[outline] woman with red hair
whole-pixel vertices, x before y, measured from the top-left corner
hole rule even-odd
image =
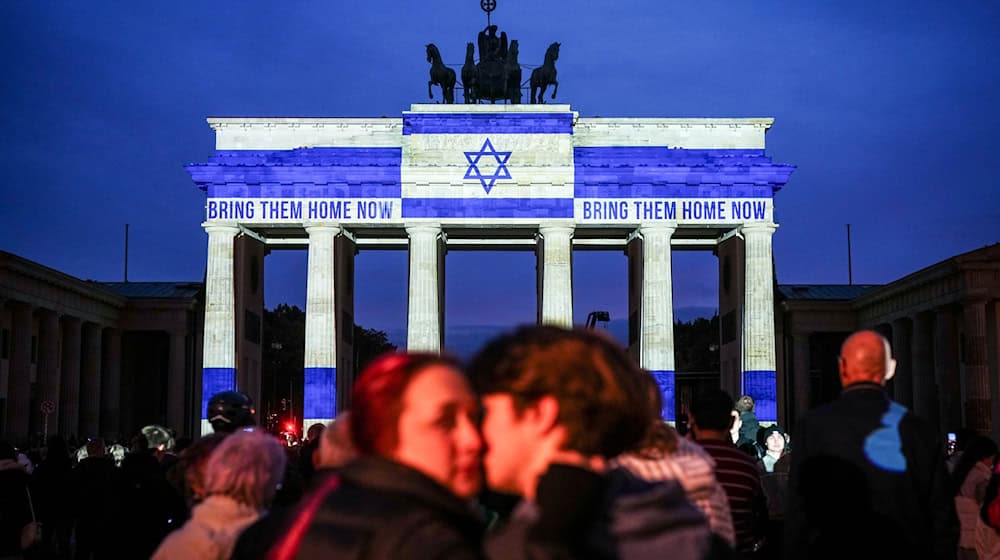
[[[482,445],[476,424],[478,403],[456,361],[438,355],[397,353],[380,357],[364,371],[354,386],[349,424],[351,439],[361,457],[339,469],[306,499],[288,529],[269,554],[269,558],[397,558],[456,559],[480,557],[483,522],[472,498],[477,495],[481,484],[480,457]]]

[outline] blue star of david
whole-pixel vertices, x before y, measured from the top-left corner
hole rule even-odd
[[[463,179],[478,179],[481,183],[486,193],[489,194],[497,179],[510,179],[512,178],[506,164],[510,157],[512,152],[498,152],[493,146],[488,137],[479,151],[464,152],[466,159],[470,164]],[[491,156],[495,158],[497,165],[496,170],[490,175],[484,175],[479,169],[479,160],[484,156]]]

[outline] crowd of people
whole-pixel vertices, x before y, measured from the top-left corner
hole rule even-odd
[[[870,330],[853,334],[842,346],[839,368],[843,391],[839,399],[810,411],[796,423],[795,444],[778,424],[757,421],[751,396],[733,397],[719,389],[698,394],[674,427],[661,419],[662,389],[617,343],[595,331],[538,326],[521,328],[494,339],[466,364],[435,354],[391,353],[374,361],[354,385],[350,408],[328,426],[310,426],[305,444],[290,449],[255,425],[253,402],[242,392],[213,395],[206,413],[216,433],[193,441],[175,441],[165,427],[149,426],[116,455],[99,439],[89,440],[77,454],[59,435],[49,439],[41,457],[30,457],[0,441],[0,558],[308,559],[312,558],[529,559],[729,559],[1000,558],[1000,474],[997,445],[986,436],[965,433],[951,458],[938,434],[916,415],[888,398],[884,386],[896,369],[887,340]]]

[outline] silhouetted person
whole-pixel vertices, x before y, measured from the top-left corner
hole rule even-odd
[[[24,468],[16,460],[16,449],[8,443],[0,441],[0,558],[18,558],[21,552],[21,535],[22,529],[31,519],[27,493],[30,479]]]
[[[33,475],[33,500],[37,515],[43,526],[44,547],[50,557],[66,559],[71,557],[70,543],[73,524],[72,502],[66,498],[72,494],[72,475],[73,463],[64,439],[58,435],[49,437],[45,459],[40,462]]]
[[[114,519],[118,506],[118,473],[113,460],[106,452],[105,443],[100,439],[93,439],[86,444],[87,457],[81,460],[73,472],[72,480],[75,491],[76,515],[76,560],[83,560],[109,558],[115,557],[117,553],[114,549],[113,536],[117,531],[114,526]]]
[[[255,425],[255,410],[253,401],[247,394],[237,391],[224,391],[211,396],[206,407],[206,417],[215,432],[231,433],[241,428]]]
[[[786,519],[786,558],[809,558],[956,558],[958,543],[958,522],[945,464],[945,444],[924,421],[886,395],[884,385],[896,371],[886,338],[870,330],[852,334],[841,347],[839,369],[843,392],[837,400],[807,413],[799,422],[792,462]]]
[[[321,438],[325,425],[321,423],[317,423],[310,426],[306,433],[306,440],[299,449],[298,462],[298,471],[307,485],[316,470],[314,457],[319,447]]]
[[[168,483],[165,472],[157,458],[157,448],[150,446],[150,442],[143,433],[132,439],[132,449],[122,461],[118,493],[122,502],[118,514],[117,528],[122,532],[118,542],[125,550],[134,551],[135,557],[148,558],[167,534],[179,527],[188,515],[182,496]]]

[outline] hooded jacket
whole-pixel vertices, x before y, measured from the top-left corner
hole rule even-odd
[[[31,521],[31,514],[28,504],[27,491],[29,484],[29,476],[22,466],[14,459],[1,459],[0,464],[0,557],[16,555],[20,553],[21,533],[24,526]]]
[[[705,517],[687,501],[683,488],[676,481],[646,482],[619,467],[604,475],[565,465],[553,465],[539,481],[537,501],[521,501],[506,524],[487,538],[486,550],[489,560],[616,559],[637,560],[667,558],[682,560],[698,560],[729,557],[728,545],[710,532]]]

